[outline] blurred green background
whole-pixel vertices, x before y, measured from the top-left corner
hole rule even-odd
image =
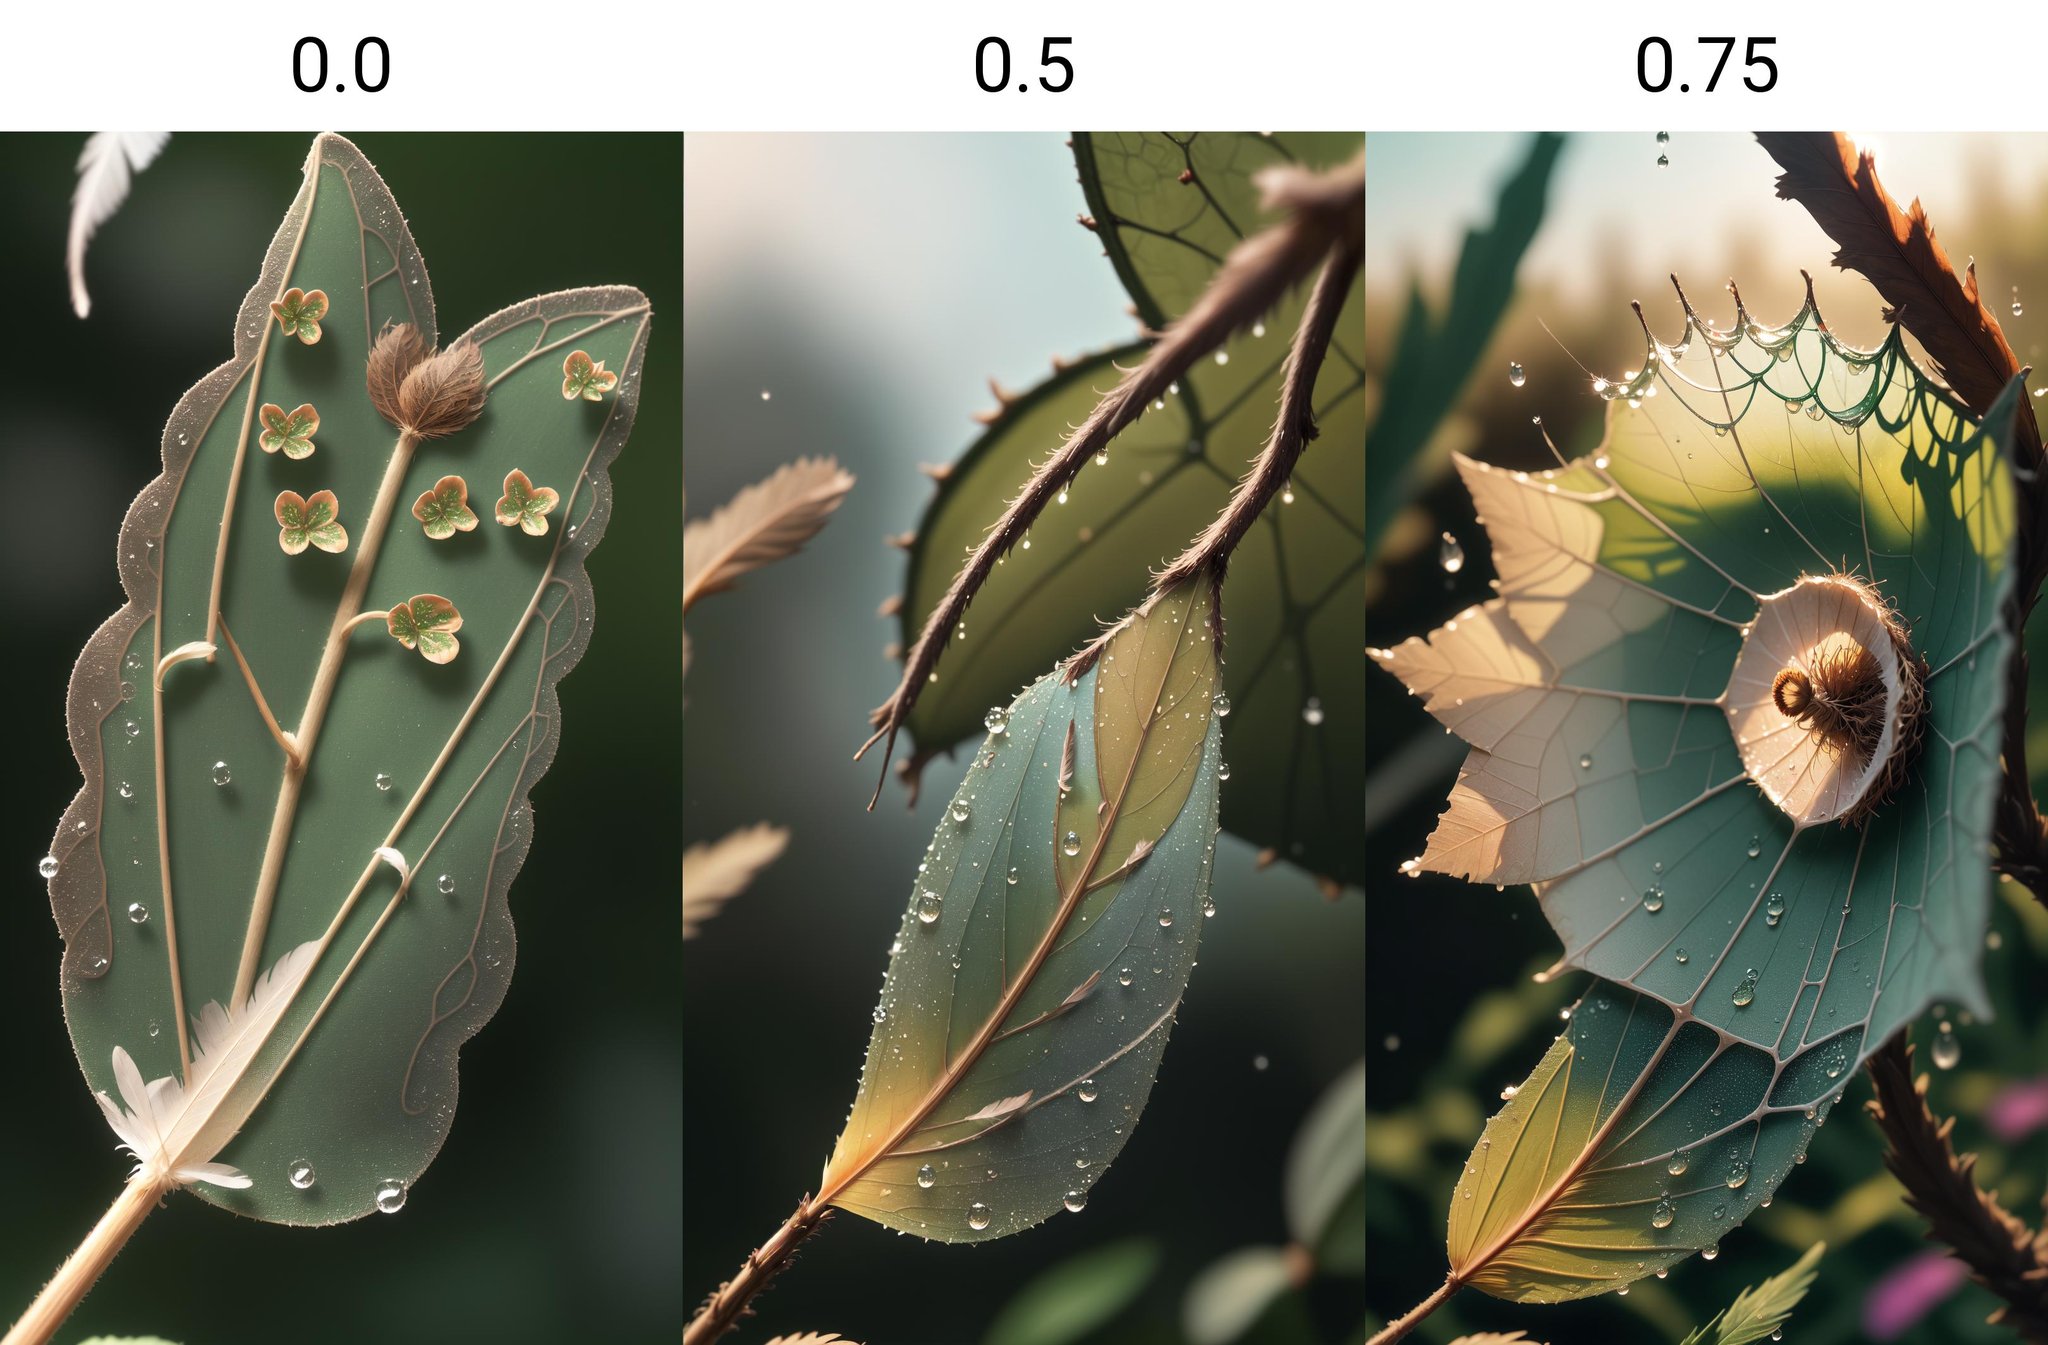
[[[590,565],[600,614],[587,655],[559,687],[564,725],[559,754],[533,794],[537,841],[511,892],[520,945],[517,974],[496,1019],[462,1051],[461,1102],[447,1145],[400,1213],[328,1229],[270,1228],[176,1196],[148,1221],[57,1339],[71,1343],[97,1333],[157,1334],[191,1345],[238,1342],[670,1340],[680,1323],[680,1030],[673,802],[680,786],[677,585],[681,343],[680,136],[368,135],[357,139],[403,207],[428,265],[444,331],[541,292],[608,281],[639,285],[656,312],[636,428],[612,471],[616,510]],[[113,540],[129,500],[159,471],[159,433],[177,397],[231,353],[230,323],[300,179],[307,136],[175,136],[88,256],[94,316],[82,323],[70,313],[62,264],[78,136],[9,136],[0,142],[0,298],[18,391],[0,402],[0,489],[17,504],[0,536],[0,607],[20,635],[9,671],[16,770],[0,840],[16,878],[0,911],[0,1009],[15,1055],[0,1139],[16,1156],[0,1211],[0,1318],[12,1318],[99,1216],[127,1170],[70,1054],[57,988],[59,944],[35,865],[78,781],[62,722],[69,667],[91,631],[120,604]]]
[[[1449,408],[1399,465],[1374,458],[1387,441],[1367,432],[1373,482],[1407,468],[1396,515],[1368,581],[1368,642],[1379,647],[1421,634],[1488,595],[1493,570],[1469,500],[1447,471],[1453,449],[1526,470],[1555,465],[1530,419],[1538,415],[1567,456],[1589,451],[1602,435],[1602,408],[1588,380],[1640,367],[1644,336],[1627,302],[1641,299],[1651,327],[1670,340],[1680,328],[1671,272],[1703,314],[1725,327],[1734,310],[1722,283],[1733,276],[1751,313],[1766,323],[1789,319],[1805,294],[1800,267],[1812,273],[1822,313],[1845,340],[1873,345],[1881,331],[1878,296],[1862,279],[1830,268],[1834,247],[1801,207],[1775,199],[1776,164],[1748,136],[1675,134],[1663,145],[1650,132],[1570,137],[1543,190],[1508,203],[1532,238],[1494,323],[1397,390],[1433,383]],[[1369,685],[1367,835],[1372,932],[1367,973],[1369,1305],[1382,1321],[1408,1309],[1443,1281],[1445,1216],[1455,1178],[1505,1086],[1520,1083],[1558,1029],[1557,1011],[1583,989],[1582,976],[1539,987],[1530,976],[1555,959],[1558,943],[1524,887],[1501,892],[1435,875],[1400,880],[1399,863],[1420,853],[1465,752],[1395,682],[1375,671]],[[1859,1108],[1870,1090],[1860,1077],[1772,1204],[1725,1240],[1715,1262],[1694,1259],[1628,1293],[1555,1308],[1515,1306],[1466,1291],[1416,1333],[1417,1341],[1446,1342],[1464,1331],[1522,1329],[1545,1341],[1674,1340],[1820,1239],[1831,1247],[1786,1336],[1809,1344],[1891,1339],[1922,1345],[2013,1340],[1984,1322],[1997,1300],[1923,1262],[1922,1227],[1881,1165],[1877,1133]],[[1367,392],[1389,405],[1388,371],[1417,297],[1428,312],[1443,313],[1467,230],[1492,224],[1506,185],[1534,148],[1528,135],[1373,135],[1368,139]],[[2048,332],[2048,137],[1889,135],[1870,140],[1882,179],[1902,206],[1918,194],[1957,266],[1974,256],[1981,287],[2023,364],[2043,365]],[[1998,1022],[1955,1021],[1962,1063],[1933,1077],[1932,1105],[1957,1116],[1956,1146],[1981,1152],[1979,1175],[2015,1213],[2038,1225],[2048,1153],[2048,1028],[2029,1006],[2048,945],[2048,913],[2006,885],[1985,967]],[[1927,1314],[1889,1335],[1864,1320],[1873,1286],[1900,1287],[1908,1275],[1929,1286]],[[2031,623],[2036,740],[2048,722],[2048,620]],[[1441,533],[1459,541],[1467,562],[1453,573],[1442,565]],[[1925,1069],[1932,1021],[1916,1030]],[[1525,386],[1510,383],[1510,362],[1526,367]]]
[[[872,815],[864,811],[877,763],[849,760],[897,673],[882,647],[896,632],[875,610],[902,585],[905,559],[882,539],[914,527],[932,488],[917,466],[951,461],[977,433],[969,415],[990,405],[987,377],[1020,391],[1047,374],[1050,359],[1130,339],[1128,301],[1095,237],[1074,223],[1084,203],[1060,135],[690,136],[686,139],[686,464],[693,517],[798,455],[834,454],[859,480],[840,512],[805,552],[692,609],[683,833],[693,843],[763,819],[791,827],[790,850],[684,948],[687,1061],[685,1283],[693,1303],[727,1276],[813,1186],[854,1094],[877,987],[916,862],[971,754],[932,764],[914,812],[893,780]],[[1178,1343],[1182,1294],[1211,1260],[1248,1244],[1285,1242],[1280,1186],[1286,1152],[1308,1107],[1364,1050],[1362,901],[1325,902],[1309,879],[1283,865],[1256,873],[1249,848],[1226,834],[1218,844],[1215,919],[1203,922],[1203,953],[1140,1129],[1084,1210],[1002,1241],[972,1247],[917,1243],[848,1215],[833,1221],[759,1302],[748,1340],[813,1329],[886,1345],[955,1345],[984,1339],[1008,1299],[1039,1271],[1128,1237],[1152,1240],[1163,1256],[1140,1300],[1084,1340]],[[1359,1282],[1332,1277],[1263,1326],[1275,1341],[1356,1341]],[[1186,539],[1158,538],[1162,560]]]

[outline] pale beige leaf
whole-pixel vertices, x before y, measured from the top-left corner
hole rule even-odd
[[[686,612],[700,597],[729,589],[743,574],[793,554],[817,534],[854,484],[854,478],[830,458],[803,458],[782,467],[766,479],[739,492],[732,500],[707,518],[686,525],[684,539],[683,605]]]
[[[859,1345],[835,1333],[822,1333],[810,1332],[799,1335],[789,1335],[779,1336],[769,1341],[767,1345]]]
[[[683,905],[683,938],[691,938],[703,922],[714,916],[727,900],[744,890],[761,870],[780,856],[788,841],[788,830],[764,823],[737,830],[715,842],[690,846],[684,851],[682,869]]]
[[[1452,1342],[1452,1345],[1540,1345],[1530,1340],[1523,1331],[1518,1330],[1510,1333],[1488,1332],[1463,1336]]]
[[[1571,871],[1610,841],[1592,839],[1633,832],[1658,819],[1644,816],[1629,744],[1628,693],[1577,683],[1574,669],[1596,678],[1602,660],[1627,637],[1654,630],[1683,611],[1674,601],[1596,564],[1607,529],[1594,505],[1612,497],[1612,488],[1586,472],[1513,473],[1458,455],[1455,460],[1491,540],[1501,596],[1462,612],[1429,635],[1372,655],[1422,699],[1430,714],[1474,747],[1417,867],[1496,884],[1546,881]]]

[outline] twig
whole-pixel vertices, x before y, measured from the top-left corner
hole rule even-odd
[[[1912,1075],[1912,1048],[1903,1030],[1873,1055],[1867,1064],[1875,1095],[1866,1106],[1886,1140],[1885,1163],[1904,1187],[1908,1204],[1928,1221],[1927,1238],[1944,1243],[1968,1268],[1973,1278],[2005,1303],[1989,1320],[2007,1326],[2032,1345],[2048,1345],[2048,1236],[2030,1229],[1974,1181],[1975,1154],[1956,1155],[1950,1139],[1955,1118],[1937,1118],[1926,1105],[1927,1077]]]
[[[1215,600],[1211,605],[1212,634],[1220,658],[1223,644],[1222,586],[1231,554],[1274,497],[1284,488],[1308,442],[1318,436],[1312,405],[1312,392],[1350,285],[1362,261],[1362,241],[1343,239],[1334,245],[1305,306],[1283,369],[1283,385],[1275,425],[1257,459],[1239,482],[1221,513],[1175,560],[1155,574],[1151,590],[1137,611],[1148,610],[1153,600],[1180,584],[1205,575],[1213,587]],[[1124,623],[1109,626],[1067,663],[1069,682],[1083,676]]]
[[[0,1345],[44,1345],[55,1333],[170,1188],[139,1177],[125,1184],[111,1206],[10,1330]]]
[[[1196,303],[1163,334],[1141,363],[1122,378],[1056,452],[1041,465],[973,551],[928,619],[906,659],[899,686],[869,716],[875,731],[854,755],[857,761],[878,741],[884,741],[884,777],[897,735],[950,642],[952,632],[995,565],[1027,531],[1058,492],[1071,484],[1089,458],[1101,451],[1196,362],[1241,329],[1250,328],[1334,249],[1347,242],[1363,249],[1363,157],[1321,176],[1298,168],[1261,175],[1267,207],[1292,207],[1289,218],[1235,246]],[[879,779],[869,809],[879,796],[883,781]]]
[[[1978,417],[1986,415],[2008,382],[2023,371],[1992,310],[1981,301],[1972,263],[1958,276],[1918,200],[1902,212],[1878,180],[1873,158],[1839,133],[1760,133],[1757,140],[1785,170],[1776,185],[1779,196],[1802,205],[1839,246],[1834,265],[1863,274],[1887,301],[1887,319],[1896,321],[1919,341],[1961,401]],[[2042,905],[2048,905],[2048,828],[2033,795],[2027,761],[2028,661],[2022,645],[2009,659],[2001,747],[2004,775],[1993,821],[1994,868],[2027,888]],[[2048,466],[2031,402],[2021,401],[2012,445],[2018,501],[2016,577],[2004,617],[2016,640],[2022,635],[2048,573]]]
[[[683,1345],[708,1345],[731,1331],[742,1318],[751,1314],[750,1302],[790,1261],[799,1247],[829,1219],[831,1211],[807,1196],[772,1238],[749,1256],[736,1274],[709,1297],[683,1333]]]
[[[1351,284],[1361,266],[1363,251],[1359,240],[1345,239],[1334,245],[1312,290],[1283,368],[1283,384],[1276,423],[1259,457],[1238,484],[1226,508],[1187,548],[1155,577],[1154,592],[1162,592],[1208,569],[1220,581],[1231,554],[1274,496],[1285,486],[1307,444],[1319,435],[1313,407],[1313,391]]]
[[[1427,1298],[1371,1338],[1367,1345],[1388,1345],[1405,1337],[1418,1325],[1446,1302],[1461,1286],[1455,1278],[1449,1278]]]

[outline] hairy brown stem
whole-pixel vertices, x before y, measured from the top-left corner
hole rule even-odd
[[[1954,1118],[1937,1118],[1926,1104],[1927,1076],[1913,1077],[1913,1050],[1903,1030],[1872,1056],[1867,1065],[1875,1096],[1866,1106],[1886,1140],[1885,1163],[1905,1189],[1908,1204],[1928,1221],[1927,1238],[1941,1242],[1968,1268],[1973,1279],[2004,1301],[1989,1321],[2008,1326],[2031,1345],[2048,1345],[2048,1236],[2030,1229],[1978,1186],[1974,1178],[1975,1154],[1955,1155],[1951,1140]]]
[[[965,611],[997,563],[1024,535],[1059,491],[1070,485],[1088,460],[1131,424],[1199,359],[1265,315],[1333,249],[1346,244],[1363,250],[1363,157],[1321,176],[1297,169],[1262,176],[1267,206],[1292,208],[1288,219],[1236,245],[1195,304],[1162,335],[1138,366],[1126,374],[1052,456],[1038,468],[968,558],[925,623],[906,659],[898,687],[869,715],[874,732],[854,755],[857,761],[878,741],[884,741],[884,773],[897,735],[945,651]],[[878,780],[871,809],[883,784]]]
[[[1450,1299],[1461,1286],[1455,1278],[1448,1279],[1427,1298],[1387,1326],[1369,1340],[1366,1345],[1389,1345],[1406,1337],[1413,1329]]]
[[[1350,288],[1362,262],[1363,249],[1358,239],[1345,239],[1333,247],[1310,294],[1283,369],[1283,385],[1275,425],[1259,457],[1238,484],[1224,511],[1170,564],[1155,577],[1154,592],[1161,592],[1210,569],[1220,582],[1229,557],[1275,495],[1283,489],[1308,443],[1319,435],[1313,405],[1313,391]]]
[[[683,1345],[709,1345],[729,1332],[751,1311],[749,1304],[790,1261],[800,1246],[829,1219],[830,1210],[807,1196],[774,1235],[747,1258],[735,1275],[709,1297],[683,1332]]]

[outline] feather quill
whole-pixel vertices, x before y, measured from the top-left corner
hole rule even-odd
[[[252,1180],[233,1166],[212,1161],[245,1122],[254,1099],[236,1097],[236,1088],[317,961],[320,942],[308,941],[287,954],[257,980],[248,999],[229,1010],[211,1001],[194,1018],[194,1051],[186,1080],[167,1077],[145,1083],[131,1057],[121,1046],[113,1048],[112,1065],[122,1102],[118,1104],[103,1091],[95,1095],[112,1129],[138,1162],[129,1180],[145,1177],[181,1185],[202,1181],[229,1188],[248,1188]]]
[[[72,304],[79,318],[88,317],[92,305],[83,276],[86,246],[101,225],[115,213],[128,196],[134,174],[148,167],[170,137],[168,132],[96,132],[89,137],[77,163],[78,181],[74,194],[67,244],[67,266]]]
[[[803,458],[782,467],[766,479],[744,489],[707,518],[688,524],[685,528],[683,602],[685,612],[702,596],[730,589],[741,575],[796,553],[820,531],[853,485],[855,479],[830,458]]]
[[[790,835],[786,829],[763,823],[732,832],[715,842],[690,846],[684,852],[682,870],[683,902],[683,938],[691,938],[702,923],[716,914],[726,901],[745,889],[759,872],[781,855]]]

